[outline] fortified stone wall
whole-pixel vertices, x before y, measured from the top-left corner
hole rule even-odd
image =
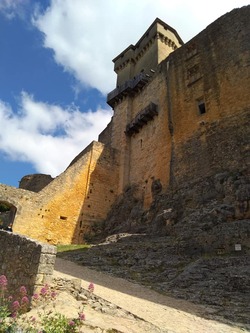
[[[249,144],[250,130],[248,112],[243,112],[233,116],[229,117],[223,121],[220,121],[205,125],[203,129],[190,138],[183,144],[175,146],[174,167],[174,174],[175,187],[177,188],[193,179],[200,180],[207,176],[223,172],[234,172],[238,170],[243,171],[249,169]]]
[[[108,146],[112,145],[111,144],[112,127],[112,120],[103,131],[99,134],[98,138],[98,142],[100,142]]]
[[[14,295],[18,294],[19,289],[22,285],[26,287],[29,295],[33,295],[34,291],[50,281],[52,277],[56,255],[56,248],[53,246],[40,243],[22,236],[4,231],[0,231],[0,242],[1,246],[0,257],[0,274],[6,276],[8,280],[8,292],[10,295]]]
[[[116,153],[113,149],[106,147],[101,143],[93,142],[90,146],[85,149],[83,154],[75,158],[67,170],[57,177],[41,191],[34,196],[34,200],[22,205],[22,217],[15,220],[13,231],[42,241],[54,244],[62,243],[66,244],[71,243],[84,243],[83,233],[88,229],[90,224],[96,224],[105,218],[117,194],[117,186],[118,180],[117,176]]]
[[[118,193],[121,194],[124,188],[124,183],[126,183],[127,176],[126,172],[128,172],[129,168],[129,160],[128,156],[129,152],[127,146],[127,138],[125,134],[125,124],[129,123],[130,117],[128,113],[129,108],[131,102],[129,97],[124,102],[118,105],[114,112],[112,122],[112,126],[111,143],[112,147],[120,151],[119,159],[119,163],[120,169],[119,167]]]
[[[248,7],[233,11],[217,20],[189,42],[169,56],[162,64],[162,70],[166,73],[169,92],[169,111],[173,127],[173,144],[172,163],[174,179],[177,187],[184,182],[204,177],[224,171],[247,167],[247,156],[249,156],[249,114],[250,110],[249,101],[250,73],[249,65],[250,51],[250,25],[249,21],[250,7]]]
[[[38,198],[37,193],[22,189],[18,189],[7,185],[0,184],[0,202],[7,204],[11,207],[11,209],[8,215],[8,224],[14,224],[13,226],[14,230],[16,225],[20,222],[25,221],[29,221],[33,211],[33,205],[36,205]]]
[[[85,199],[82,203],[81,210],[78,219],[73,239],[75,243],[80,243],[84,242],[84,239],[92,236],[92,233],[97,234],[102,231],[102,222],[106,217],[112,205],[117,197],[118,181],[119,181],[118,174],[119,166],[117,157],[119,152],[110,147],[105,147],[101,144],[96,142],[96,146],[103,149],[95,164],[93,163],[90,170],[90,176],[88,182],[88,187],[86,193]]]
[[[149,207],[153,199],[153,191],[157,181],[158,189],[164,192],[173,185],[175,189],[190,181],[201,179],[219,172],[246,168],[249,148],[249,97],[250,75],[248,62],[250,57],[249,15],[250,7],[248,6],[225,15],[212,24],[185,45],[172,52],[158,67],[155,73],[151,73],[143,87],[135,90],[132,94],[118,97],[114,106],[114,116],[112,122],[112,136],[111,145],[121,151],[121,161],[119,194],[127,187],[137,184],[140,189],[145,208]],[[149,120],[144,116],[150,103],[154,103],[157,107],[157,114]],[[128,126],[132,131],[127,131]]]
[[[35,201],[36,195],[36,193],[31,192],[27,190],[22,189],[18,189],[7,185],[1,184],[0,185],[0,202],[9,204],[15,206],[17,209],[17,216],[22,210],[22,206],[27,202],[32,201],[30,200]]]
[[[157,110],[157,114],[153,118],[149,120],[136,132],[127,138],[128,142],[130,163],[129,176],[126,185],[139,184],[142,191],[142,195],[144,199],[144,205],[146,209],[152,201],[152,195],[151,188],[154,181],[160,179],[162,189],[166,190],[169,183],[169,168],[171,152],[171,137],[168,128],[168,116],[166,106],[166,90],[165,77],[161,73],[157,73],[148,84],[142,92],[135,96],[131,104],[132,122],[136,117],[138,113],[143,113],[151,103],[155,103]]]

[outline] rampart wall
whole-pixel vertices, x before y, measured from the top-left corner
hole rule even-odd
[[[29,221],[32,214],[33,209],[33,205],[37,203],[38,197],[37,193],[32,192],[24,189],[19,189],[9,186],[0,183],[0,202],[8,204],[11,208],[10,212],[8,212],[8,218],[7,225],[15,223],[15,225],[19,223],[19,221]]]
[[[162,64],[162,70],[166,73],[169,96],[168,108],[171,119],[173,141],[172,159],[173,175],[177,188],[184,182],[212,175],[220,172],[247,168],[247,156],[249,156],[249,139],[250,135],[249,116],[250,109],[249,100],[250,74],[249,64],[250,52],[250,26],[249,21],[250,7],[233,11],[217,20],[188,43],[174,52]],[[204,103],[205,112],[201,113],[199,109],[200,103]]]
[[[13,230],[18,233],[46,242],[54,244],[63,243],[80,243],[84,242],[83,236],[87,231],[90,225],[97,223],[104,219],[114,200],[117,194],[117,189],[118,177],[117,179],[116,153],[111,147],[105,147],[102,143],[94,142],[85,149],[83,154],[76,158],[67,170],[57,177],[38,193],[34,193],[27,191],[30,195],[30,200],[26,202],[22,203],[22,214],[20,218],[17,214],[14,225]],[[15,189],[16,192],[23,191]]]
[[[19,288],[22,286],[26,287],[29,295],[32,295],[36,289],[51,281],[56,255],[56,247],[49,245],[40,243],[22,236],[4,231],[0,231],[0,242],[1,246],[0,257],[0,274],[6,276],[8,280],[8,292],[13,295],[18,293]]]
[[[30,201],[34,201],[36,197],[36,193],[34,193],[24,189],[18,189],[8,185],[0,184],[0,201],[4,203],[8,203],[16,207],[17,209],[17,216],[22,210],[22,206],[26,203]]]

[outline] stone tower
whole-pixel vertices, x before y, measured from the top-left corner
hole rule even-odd
[[[163,112],[159,112],[159,104],[161,104],[159,91],[152,91],[145,88],[149,82],[153,80],[159,64],[170,55],[169,54],[181,46],[183,42],[176,31],[158,18],[157,18],[147,30],[137,43],[128,47],[113,60],[114,64],[114,69],[117,74],[117,87],[107,95],[107,103],[114,108],[114,116],[112,120],[112,136],[111,134],[112,147],[120,151],[120,179],[118,192],[121,193],[127,185],[134,183],[139,183],[144,188],[143,193],[149,200],[145,199],[145,203],[150,202],[152,181],[161,178],[166,185],[167,179],[165,170],[168,167],[163,165],[160,167],[156,165],[155,161],[161,159],[167,163],[169,153],[166,147],[161,147],[157,144],[163,135],[167,136],[167,120]],[[164,83],[160,86],[165,87]]]

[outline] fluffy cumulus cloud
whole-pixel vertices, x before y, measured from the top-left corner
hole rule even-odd
[[[97,139],[98,135],[105,127],[110,120],[111,112],[106,110],[99,109],[94,112],[90,110],[84,113],[80,112],[78,108],[73,105],[63,110],[60,106],[55,105],[51,105],[37,101],[31,96],[23,92],[20,98],[20,106],[18,112],[14,112],[10,106],[2,101],[0,101],[0,121],[1,125],[0,140],[1,151],[7,154],[12,160],[16,160],[30,162],[34,165],[35,169],[39,172],[56,176],[66,168],[71,160],[87,145],[92,141]]]
[[[157,16],[176,29],[185,42],[192,37],[214,20],[231,9],[247,4],[247,0],[211,0],[207,2],[195,0],[177,0],[173,1],[159,0],[121,0],[117,1],[111,0],[102,1],[98,0],[51,0],[51,4],[45,12],[37,12],[34,18],[34,24],[44,35],[44,46],[53,50],[55,61],[67,71],[73,74],[81,84],[96,88],[105,94],[114,88],[115,82],[115,76],[113,72],[113,65],[111,60],[121,52],[129,45],[136,42]]]

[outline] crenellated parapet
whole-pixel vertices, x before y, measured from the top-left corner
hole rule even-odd
[[[114,69],[117,74],[117,88],[122,85],[127,81],[132,79],[142,72],[146,74],[150,73],[150,70],[155,69],[159,63],[163,60],[172,52],[182,45],[183,45],[183,42],[176,31],[158,18],[157,18],[134,46],[132,44],[121,53],[113,60],[114,64]]]
[[[167,45],[171,48],[172,48],[173,51],[177,49],[178,47],[175,42],[176,41],[174,41],[166,36],[159,32],[158,32],[156,36],[156,38],[160,40],[160,41],[166,45]]]

